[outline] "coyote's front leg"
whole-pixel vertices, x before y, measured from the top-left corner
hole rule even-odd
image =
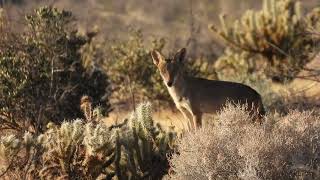
[[[186,108],[192,116],[192,125],[193,123],[194,130],[201,128],[202,124],[202,114],[203,114],[199,108],[200,107],[199,104],[195,103],[197,102],[191,97],[185,102],[187,102],[186,105],[187,105]]]
[[[185,119],[186,121],[187,119],[187,124],[189,131],[195,128],[193,121],[193,115],[186,109],[182,107],[181,107],[179,108],[178,108],[183,115]]]

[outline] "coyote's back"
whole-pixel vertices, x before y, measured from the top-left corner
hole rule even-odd
[[[199,78],[189,77],[185,77],[186,85],[185,89],[191,93],[187,96],[192,99],[195,106],[199,107],[203,113],[209,113],[216,112],[221,110],[221,106],[225,105],[226,101],[230,101],[230,102],[243,104],[248,103],[249,106],[252,102],[260,113],[264,113],[263,104],[262,106],[261,97],[255,90],[248,86],[243,84],[231,82],[223,81],[210,80]]]
[[[265,112],[262,103],[261,97],[255,90],[248,86],[243,84],[231,82],[211,80],[201,78],[191,77],[184,74],[183,69],[183,61],[185,57],[186,51],[185,49],[181,49],[172,59],[165,59],[158,51],[153,51],[151,55],[155,64],[158,68],[165,84],[178,109],[181,111],[185,118],[189,120],[190,129],[193,125],[193,128],[200,127],[202,123],[201,121],[203,113],[212,113],[214,114],[221,110],[228,101],[234,103],[247,104],[251,111],[256,117],[256,119],[261,119]]]

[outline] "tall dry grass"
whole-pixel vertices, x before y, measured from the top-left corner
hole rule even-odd
[[[246,111],[246,107],[240,106],[229,105],[215,118],[215,123],[208,126],[193,133],[188,134],[179,140],[177,153],[170,160],[172,172],[167,178],[174,179],[194,180],[201,179],[320,179],[320,110],[302,111],[292,110],[287,115],[282,116],[276,113],[266,115],[265,122],[261,125],[252,123],[252,118]]]

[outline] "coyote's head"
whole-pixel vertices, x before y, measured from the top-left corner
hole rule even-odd
[[[174,56],[173,58],[166,59],[157,51],[153,51],[151,54],[154,63],[158,68],[163,79],[167,86],[170,87],[175,84],[177,80],[182,73],[182,63],[185,57],[186,53],[186,49],[184,48],[183,48],[177,52]]]

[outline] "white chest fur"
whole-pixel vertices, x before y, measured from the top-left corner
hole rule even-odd
[[[175,104],[179,103],[179,100],[181,96],[182,95],[178,92],[172,87],[168,87],[168,89],[169,93],[173,100]]]
[[[190,105],[190,101],[188,97],[186,96],[185,91],[183,88],[181,89],[182,88],[168,87],[167,86],[169,93],[174,101],[174,102],[178,108],[180,107],[184,107],[184,108],[189,110],[190,109],[191,109]]]

